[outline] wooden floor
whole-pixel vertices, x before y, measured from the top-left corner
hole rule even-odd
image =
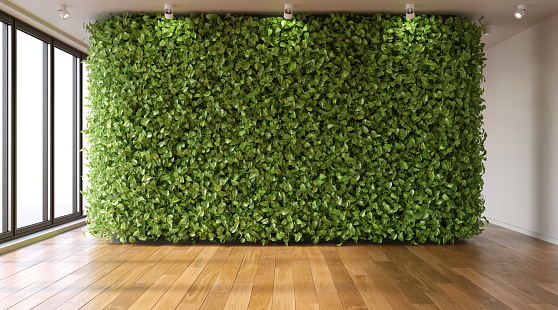
[[[409,246],[405,245],[347,244],[340,247],[329,245],[260,246],[256,245],[121,245],[83,235],[83,227],[0,256],[0,309],[260,309],[558,309],[558,246],[490,224],[482,235],[455,245],[431,245]]]

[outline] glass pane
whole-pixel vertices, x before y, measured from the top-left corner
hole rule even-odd
[[[73,169],[74,159],[73,130],[74,108],[76,93],[76,57],[73,56],[55,47],[54,58],[54,120],[53,124],[54,128],[54,212],[55,218],[74,213],[73,192],[73,183],[74,173]]]
[[[7,116],[7,107],[9,103],[8,90],[8,74],[9,64],[8,60],[9,32],[9,25],[0,22],[0,99],[3,107],[0,110],[0,149],[2,150],[0,153],[0,182],[1,186],[0,193],[0,233],[2,233],[10,231],[10,219],[7,199],[5,200],[7,192],[7,186],[6,182],[7,175],[3,174],[8,172],[4,170],[7,159],[5,155],[8,149],[4,149],[4,144],[7,137],[7,129],[5,121],[4,121]]]
[[[83,87],[82,93],[83,97],[82,116],[82,123],[83,129],[87,129],[87,115],[89,111],[89,106],[88,108],[89,103],[88,98],[89,93],[87,88],[88,84],[88,71],[86,65],[82,63],[83,72],[83,76],[82,74],[83,79],[82,83]],[[87,166],[87,153],[82,154],[83,158],[83,166],[82,190],[86,190],[88,186],[88,174],[89,170]],[[84,134],[82,134],[83,144],[82,148],[89,149],[89,144]],[[86,211],[86,207],[88,207],[87,201],[83,200],[84,215]]]
[[[17,30],[17,62],[16,133],[16,188],[17,228],[23,227],[48,220],[48,208],[43,204],[45,192],[43,166],[44,162],[43,149],[43,136],[44,102],[48,97],[46,84],[47,72],[46,56],[49,45],[19,30]]]

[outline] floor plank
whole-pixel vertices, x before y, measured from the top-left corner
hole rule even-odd
[[[223,266],[233,248],[232,246],[220,246],[215,253],[183,298],[180,303],[185,304],[194,304],[190,308],[195,307],[202,304],[214,283],[216,281],[223,269]]]
[[[285,309],[283,310],[295,309],[294,279],[293,274],[291,248],[286,246],[281,246],[277,248],[275,272],[274,276],[273,301],[272,309]]]
[[[0,255],[0,309],[235,309],[491,309],[558,309],[558,246],[490,224],[482,235],[447,245],[428,244],[415,246],[404,244],[346,244],[339,247],[329,244],[295,244],[287,247],[282,244],[254,245],[224,244],[163,244],[114,244],[82,234],[85,228],[79,228],[14,251]]]
[[[268,310],[272,309],[273,294],[274,282],[274,275],[256,275],[250,298],[248,309],[263,309]]]
[[[184,246],[184,252],[171,266],[166,269],[160,277],[152,274],[152,278],[147,281],[145,280],[141,282],[136,281],[127,290],[123,292],[107,306],[107,309],[115,310],[118,309],[122,310],[128,308],[140,299],[144,299],[143,294],[147,292],[157,281],[165,275],[170,275],[178,277],[185,270],[201,251],[204,247],[196,246]],[[162,263],[167,264],[166,262],[158,262],[154,261],[150,263],[150,266]],[[170,279],[173,277],[165,277],[165,279]],[[163,268],[157,268],[161,271]],[[169,287],[173,283],[169,283]],[[165,293],[166,292],[162,292],[161,295]]]
[[[92,300],[98,295],[114,283],[128,275],[145,259],[155,252],[153,247],[146,247],[130,258],[126,264],[121,264],[111,271],[74,296],[65,303],[72,303],[78,308],[80,308]]]
[[[395,283],[405,295],[405,296],[411,303],[416,304],[434,304],[434,302],[428,297],[423,289],[419,286],[418,282],[411,278],[405,275],[394,263],[390,261],[391,262],[378,262],[376,263]]]
[[[257,267],[259,263],[261,251],[261,248],[256,248],[251,247],[247,251],[244,259],[236,277],[235,282],[240,283],[253,283],[256,275]]]
[[[36,307],[46,309],[54,309],[66,303],[77,294],[84,290],[88,290],[89,286],[97,281],[129,259],[136,253],[134,245],[130,246],[122,245],[116,245],[109,247],[113,250],[92,263],[85,266],[72,273],[72,275],[80,275],[79,280],[64,288],[60,291],[45,300]]]
[[[47,299],[73,284],[84,276],[81,275],[69,275],[58,281],[39,290],[36,290],[34,294],[22,300],[10,308],[14,310],[17,309],[26,310],[35,307]],[[2,301],[3,305],[6,301]]]
[[[317,246],[314,247],[307,247],[307,253],[309,262],[311,269],[313,280],[320,309],[344,309],[336,289],[335,284],[322,253]]]
[[[352,278],[357,288],[368,308],[369,309],[379,309],[377,310],[386,309],[392,309],[380,292],[375,283],[374,279],[366,275],[351,275]]]
[[[235,283],[228,298],[227,302],[224,309],[237,310],[243,310],[248,308],[251,293],[253,284],[251,283]],[[213,309],[218,309],[217,307]]]
[[[141,294],[137,300],[130,305],[127,309],[135,309],[139,310],[144,309],[150,309],[155,306],[160,299],[168,290],[174,283],[178,279],[178,275],[162,275],[142,294]],[[110,308],[119,308],[118,305],[114,305]]]
[[[344,309],[368,309],[360,294],[350,275],[337,252],[332,246],[322,246],[321,250],[336,287],[337,292],[343,305]]]
[[[299,304],[318,304],[318,302],[315,289],[311,271],[308,261],[302,261],[293,261],[293,276],[295,299],[297,308]]]
[[[466,278],[504,303],[508,306],[513,309],[532,309],[532,307],[528,305],[527,301],[522,299],[499,285],[495,281],[484,275],[478,273],[474,270],[467,268],[459,268],[455,270],[457,271]]]
[[[85,310],[88,309],[92,310],[103,309],[106,307],[121,294],[124,292],[141,277],[151,269],[155,263],[146,263],[152,255],[144,261],[114,283],[90,301],[83,307],[81,309]],[[183,250],[171,250],[168,255],[164,256],[161,260],[163,264],[173,262],[182,254]]]
[[[247,247],[242,246],[238,246],[233,248],[229,256],[223,266],[222,270],[203,303],[201,309],[206,309],[210,310],[215,309],[222,309],[226,304],[234,284],[234,283],[242,283],[240,282],[238,281],[239,269],[247,254]],[[244,283],[253,284],[253,280],[248,281]],[[254,273],[257,268],[253,267]],[[253,257],[250,252],[251,259]]]
[[[216,245],[208,245],[203,249],[190,265],[179,277],[165,293],[153,308],[154,309],[161,309],[163,310],[176,308],[204,269],[216,252],[220,246]]]
[[[276,246],[268,245],[262,248],[251,294],[248,309],[272,309],[275,266]]]

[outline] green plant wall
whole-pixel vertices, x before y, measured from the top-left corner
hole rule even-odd
[[[175,241],[194,239],[256,241],[265,243],[271,241],[374,240],[394,239],[413,243],[453,241],[457,238],[468,238],[481,233],[484,204],[482,193],[485,152],[481,110],[484,57],[480,27],[461,17],[420,16],[408,21],[402,16],[376,15],[367,17],[345,14],[322,16],[301,15],[290,21],[275,17],[195,15],[167,20],[160,15],[122,15],[87,25],[90,36],[88,65],[90,111],[87,117],[89,184],[85,192],[90,233],[99,237],[117,237],[129,241],[163,238]]]

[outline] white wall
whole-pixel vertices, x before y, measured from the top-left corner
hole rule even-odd
[[[485,70],[484,97],[487,107],[484,113],[484,127],[488,136],[486,141],[487,157],[484,189],[483,193],[486,200],[486,209],[485,216],[494,223],[558,244],[558,34],[558,14],[485,51],[487,60]]]

